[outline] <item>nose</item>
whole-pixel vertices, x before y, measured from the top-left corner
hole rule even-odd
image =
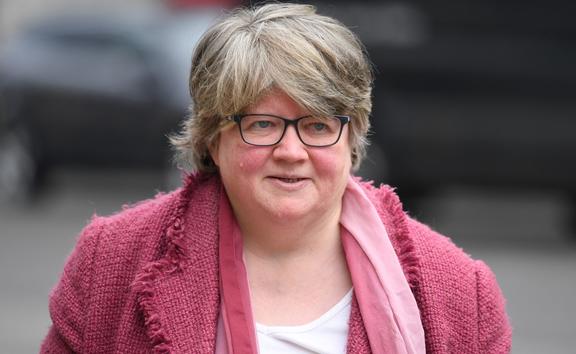
[[[294,162],[304,160],[308,157],[308,153],[306,147],[302,142],[299,137],[294,126],[288,126],[284,135],[282,139],[274,148],[273,155],[276,159],[289,161]]]

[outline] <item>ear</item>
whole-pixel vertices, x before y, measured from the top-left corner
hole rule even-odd
[[[218,135],[212,142],[208,147],[209,154],[213,161],[216,166],[219,167],[219,150],[220,136]]]

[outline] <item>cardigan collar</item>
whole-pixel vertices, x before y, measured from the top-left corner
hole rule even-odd
[[[186,177],[183,187],[177,193],[177,202],[165,229],[164,244],[158,258],[148,263],[136,277],[133,288],[137,295],[138,305],[143,314],[145,328],[155,353],[202,353],[215,352],[216,329],[220,304],[218,260],[218,206],[221,182],[217,175],[195,174]],[[376,190],[370,183],[361,182],[375,206],[389,234],[391,241],[412,291],[417,295],[416,290],[418,283],[418,262],[406,223],[406,218],[398,198],[389,186],[382,186]],[[370,352],[358,305],[355,298],[352,304],[348,342],[348,353]]]

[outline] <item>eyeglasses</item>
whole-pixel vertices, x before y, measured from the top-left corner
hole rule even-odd
[[[285,134],[287,127],[293,125],[299,138],[304,145],[314,147],[326,147],[336,144],[339,140],[343,130],[344,125],[350,122],[350,116],[337,115],[325,117],[320,117],[308,115],[292,120],[273,115],[265,114],[245,114],[229,116],[227,119],[238,124],[241,136],[244,142],[251,145],[260,146],[270,146],[278,144],[282,139]]]

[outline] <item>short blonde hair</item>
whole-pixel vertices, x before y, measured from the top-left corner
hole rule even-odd
[[[170,138],[177,153],[176,158],[181,167],[201,172],[215,172],[216,168],[209,154],[209,147],[216,143],[219,131],[226,117],[241,112],[271,90],[276,88],[282,90],[303,107],[313,114],[329,115],[342,114],[351,116],[349,140],[351,147],[353,168],[358,168],[366,152],[371,106],[371,94],[373,77],[370,63],[358,38],[347,28],[335,19],[317,14],[315,7],[310,5],[273,3],[251,8],[241,8],[234,11],[209,29],[200,40],[193,55],[189,83],[192,105],[180,135]]]

